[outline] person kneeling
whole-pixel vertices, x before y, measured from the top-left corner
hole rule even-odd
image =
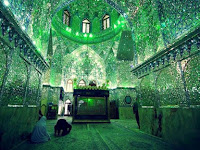
[[[65,136],[66,135],[71,131],[72,127],[65,119],[60,119],[56,122],[58,123],[54,126],[54,130],[55,136]]]
[[[46,129],[46,117],[44,116],[42,116],[35,126],[32,133],[31,138],[31,142],[36,143],[40,143],[49,141],[51,139],[49,134],[48,133]]]

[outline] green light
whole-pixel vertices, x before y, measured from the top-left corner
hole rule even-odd
[[[91,35],[90,33],[89,37],[93,37],[92,33]]]
[[[76,32],[76,36],[79,36],[79,32]]]
[[[117,27],[114,23],[114,29],[117,28]]]
[[[120,24],[120,21],[118,21],[118,24]]]
[[[67,27],[66,30],[69,32],[71,32],[71,28]]]
[[[112,26],[111,30],[107,30],[107,32],[101,33],[97,32],[98,30],[93,31],[95,32],[89,33],[83,33],[78,30],[80,29],[73,26],[69,27],[63,24],[59,23],[59,22],[56,17],[53,17],[52,24],[53,28],[59,32],[62,35],[70,39],[71,40],[82,43],[98,43],[104,41],[108,39],[110,39],[118,34],[119,34],[122,29],[122,21],[124,21],[120,18],[116,18],[115,22]],[[120,25],[118,25],[118,20],[120,21]],[[114,29],[114,25],[115,23],[115,27]],[[37,44],[38,44],[37,40],[36,43]],[[70,31],[71,29],[71,33]]]
[[[156,25],[156,29],[159,30],[161,29],[161,26],[160,25]]]

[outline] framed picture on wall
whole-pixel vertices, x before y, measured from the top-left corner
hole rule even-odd
[[[126,96],[125,99],[125,103],[127,104],[131,104],[132,100],[130,96]]]

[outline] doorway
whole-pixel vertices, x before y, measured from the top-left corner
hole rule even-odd
[[[58,111],[58,115],[61,115],[59,116],[63,115],[63,112],[64,104],[62,100],[59,100]]]
[[[72,104],[70,99],[69,99],[65,101],[65,111],[64,115],[66,116],[70,116],[71,114],[72,108]]]

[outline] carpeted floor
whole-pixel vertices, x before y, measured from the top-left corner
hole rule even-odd
[[[98,123],[76,124],[72,124],[72,128],[71,133],[63,137],[54,137],[54,126],[58,120],[47,120],[47,129],[51,136],[51,140],[45,143],[37,144],[32,144],[27,141],[13,149],[18,150],[169,150],[173,149],[171,145],[168,144],[162,140],[158,138],[144,133],[139,130],[137,126],[136,121],[132,120],[111,120],[111,123]],[[71,123],[71,117],[63,117],[70,123]]]

